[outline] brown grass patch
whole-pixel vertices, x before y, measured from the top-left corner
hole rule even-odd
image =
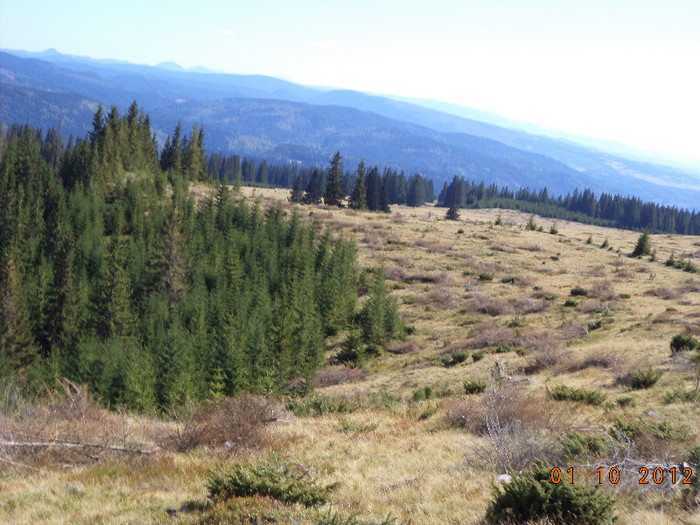
[[[514,333],[512,329],[508,327],[502,326],[492,320],[488,320],[480,323],[472,329],[470,344],[473,348],[481,348],[494,345],[500,342],[509,342],[514,338]]]
[[[644,295],[658,297],[664,300],[678,299],[681,296],[678,292],[668,287],[662,286],[653,288],[646,291]]]
[[[406,354],[414,352],[418,349],[418,345],[415,341],[411,340],[404,341],[391,341],[385,345],[385,349],[389,352],[396,354]]]
[[[520,249],[532,252],[539,252],[543,251],[543,249],[541,245],[537,245],[529,244],[530,245],[526,245],[520,246]]]
[[[617,300],[617,295],[614,290],[610,282],[606,281],[598,281],[591,286],[588,291],[588,296],[590,297],[599,299],[605,301]]]
[[[248,394],[235,397],[217,399],[199,406],[190,417],[185,420],[183,429],[171,437],[172,447],[182,452],[203,446],[214,447],[222,447],[227,450],[235,451],[243,449],[259,448],[269,443],[269,437],[266,431],[266,425],[288,415],[281,404],[263,397]]]
[[[342,366],[328,366],[327,368],[317,371],[314,377],[314,383],[320,388],[337,385],[362,378],[364,374],[361,368]]]
[[[435,306],[441,309],[450,309],[458,306],[458,299],[447,286],[438,286],[429,293],[429,297]]]
[[[490,246],[491,250],[505,253],[515,253],[516,251],[515,249],[510,246],[506,243],[502,242],[498,243],[495,243]]]
[[[479,312],[494,316],[514,314],[516,311],[515,307],[512,302],[505,299],[499,299],[480,294],[472,294],[469,304],[471,308]]]
[[[589,332],[587,324],[579,322],[573,321],[567,321],[558,327],[561,334],[564,339],[573,339],[585,337]]]
[[[452,247],[441,243],[437,241],[425,239],[417,239],[413,244],[414,247],[419,247],[424,248],[430,252],[443,254],[448,252],[448,251],[452,250]]]

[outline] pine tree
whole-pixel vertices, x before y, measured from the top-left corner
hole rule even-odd
[[[372,211],[376,211],[380,209],[381,194],[382,182],[376,166],[371,168],[368,174],[366,183],[367,189],[367,195],[366,199],[367,209]]]
[[[33,363],[38,354],[38,347],[35,342],[29,316],[23,295],[20,274],[15,261],[15,256],[11,253],[8,258],[0,280],[0,353],[0,365],[3,360],[14,370],[26,371],[29,366]]]
[[[398,307],[395,300],[386,289],[386,273],[383,267],[376,271],[371,287],[369,296],[358,316],[363,341],[371,347],[376,349],[391,339],[402,336],[404,331],[404,326],[398,314]]]
[[[446,213],[445,218],[448,220],[452,220],[456,221],[460,220],[459,210],[457,202],[458,200],[457,194],[455,191],[452,196],[452,201],[450,207]]]
[[[318,170],[314,168],[312,175],[308,184],[306,190],[304,198],[304,202],[311,204],[319,204],[323,195],[323,182]]]
[[[363,159],[358,166],[357,171],[357,179],[348,204],[349,208],[357,209],[361,210],[366,209],[367,205],[366,200],[365,173],[365,165]]]
[[[297,176],[295,180],[294,186],[291,192],[290,201],[295,203],[299,203],[303,202],[304,198],[304,193],[302,188],[302,184],[301,177]]]
[[[343,185],[343,169],[342,158],[339,151],[333,155],[331,162],[331,166],[328,173],[328,181],[324,195],[324,201],[325,205],[343,207],[342,200],[344,196]]]
[[[650,233],[649,228],[645,228],[640,236],[630,257],[640,257],[646,255],[650,255],[651,253]]]

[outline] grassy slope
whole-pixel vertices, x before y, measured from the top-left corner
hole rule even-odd
[[[688,403],[663,404],[663,394],[676,386],[694,387],[692,370],[669,355],[669,339],[687,326],[700,327],[700,292],[700,277],[662,266],[671,253],[698,253],[698,237],[651,236],[658,261],[627,259],[639,234],[558,221],[556,235],[548,234],[552,220],[535,218],[545,232],[524,230],[529,216],[512,211],[461,211],[461,222],[443,221],[444,209],[395,207],[389,215],[301,206],[302,213],[336,225],[358,241],[360,266],[386,265],[402,316],[416,328],[406,354],[388,353],[366,364],[364,377],[316,390],[322,396],[361,396],[369,392],[385,391],[406,400],[388,407],[374,406],[342,417],[290,418],[269,427],[273,445],[258,451],[241,451],[236,457],[265,457],[272,449],[317,469],[324,480],[343,482],[333,498],[336,510],[381,518],[388,514],[417,523],[479,523],[490,497],[489,484],[503,470],[478,458],[492,456],[489,439],[446,424],[445,417],[463,397],[462,381],[472,378],[490,382],[492,366],[498,358],[515,380],[530,378],[522,392],[530,407],[523,415],[535,421],[547,410],[546,424],[552,427],[604,428],[620,417],[650,425],[665,421],[685,431],[687,437],[669,444],[655,442],[657,456],[676,455],[700,436],[700,404]],[[47,457],[3,459],[0,469],[0,522],[97,523],[154,523],[192,520],[191,513],[171,518],[163,510],[205,498],[204,479],[209,468],[233,460],[222,451],[173,452],[163,449],[149,458],[129,458],[117,454],[94,461],[57,464]],[[644,491],[635,483],[603,488],[616,493],[621,523],[700,523],[698,517],[681,510],[656,486]],[[484,359],[447,368],[440,358],[451,347],[473,352],[476,338],[488,329],[488,321],[531,337],[532,354],[521,356],[513,352],[495,354],[493,345],[484,347]],[[117,442],[133,442],[152,449],[176,424],[117,414],[103,414],[86,419],[86,437],[97,429],[112,428]],[[548,402],[544,388],[562,384],[603,392],[614,405],[593,407],[571,402]],[[616,382],[618,376],[648,365],[665,373],[650,390],[634,391]],[[547,337],[562,345],[549,367],[527,377],[518,371],[547,351]],[[613,321],[584,337],[566,338],[566,330],[602,319],[598,306],[607,305]],[[576,309],[562,306],[575,285],[597,290],[599,298],[579,297]],[[286,199],[287,191],[243,188],[245,194],[266,199]],[[417,403],[410,401],[414,390],[428,385],[443,397]],[[637,406],[622,408],[614,404],[618,396],[634,396]],[[590,356],[605,358],[606,366],[579,367]],[[494,316],[474,310],[485,304],[506,313]],[[518,309],[537,309],[546,302],[546,310],[519,315]],[[494,274],[492,282],[477,279],[485,270]],[[556,299],[542,302],[535,289]],[[503,276],[520,278],[513,284],[501,283]],[[492,226],[499,212],[506,225]],[[605,238],[615,250],[599,248]]]

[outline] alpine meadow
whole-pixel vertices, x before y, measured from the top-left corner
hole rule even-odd
[[[511,0],[466,3],[345,5],[322,9],[313,2],[221,3],[100,6],[70,0],[62,9],[29,3],[0,6],[0,523],[95,524],[517,525],[700,524],[700,161],[689,145],[697,135],[694,78],[679,65],[696,51],[698,7],[675,0],[662,9],[645,6],[521,6]]]

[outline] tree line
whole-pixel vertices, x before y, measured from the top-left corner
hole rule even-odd
[[[100,105],[89,133],[64,145],[59,133],[52,129],[45,134],[28,126],[0,127],[0,322],[0,377],[11,376],[30,390],[56,384],[63,377],[88,385],[104,402],[137,410],[160,410],[222,395],[303,391],[312,387],[312,375],[324,363],[325,338],[343,331],[360,335],[361,344],[374,347],[402,334],[403,328],[380,272],[363,307],[359,309],[359,273],[355,243],[324,228],[319,224],[284,212],[280,206],[264,207],[248,203],[208,176],[203,129],[195,126],[187,137],[178,125],[159,154],[148,117],[134,103],[123,118],[113,107],[106,116]],[[197,199],[188,189],[194,179],[210,185],[209,195]]]
[[[255,159],[242,158],[238,155],[225,156],[219,153],[210,155],[208,165],[213,177],[224,183],[234,185],[255,185],[285,188],[292,190],[291,201],[317,204],[326,201],[325,197],[328,187],[332,186],[338,194],[343,193],[340,199],[349,198],[349,206],[360,209],[389,211],[388,207],[392,204],[404,204],[416,207],[435,200],[433,181],[418,174],[407,176],[388,167],[380,171],[378,166],[367,168],[362,160],[355,171],[343,170],[342,156],[337,151],[328,168],[308,167],[287,164],[283,165],[269,164],[263,159],[256,164]],[[334,163],[341,167],[331,178],[330,173],[334,170]],[[338,204],[331,197],[332,205]],[[337,179],[333,187],[333,176]]]
[[[598,197],[589,189],[558,196],[550,196],[545,188],[538,191],[522,188],[516,191],[510,189],[506,186],[500,188],[494,184],[486,186],[484,182],[478,183],[455,176],[450,184],[445,183],[438,197],[438,206],[456,209],[461,208],[502,208],[515,209],[548,217],[604,226],[638,230],[646,228],[655,233],[673,233],[687,235],[700,235],[700,214],[694,211],[681,210],[674,206],[666,206],[642,201],[635,197],[625,197],[603,193]]]

